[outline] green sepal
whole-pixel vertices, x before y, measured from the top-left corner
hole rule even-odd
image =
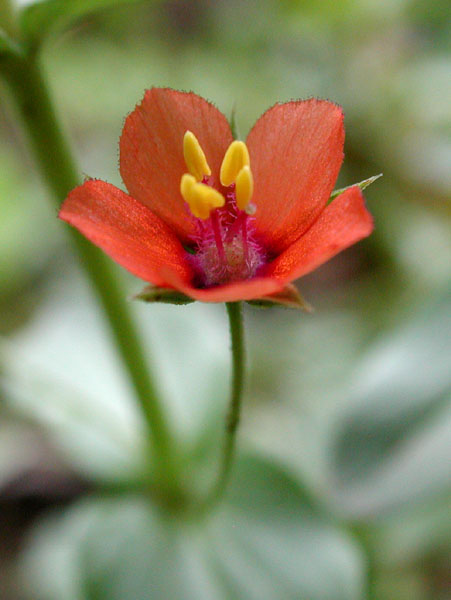
[[[312,312],[313,308],[309,303],[305,301],[297,288],[292,284],[287,284],[281,291],[274,294],[247,301],[248,304],[260,308],[269,308],[273,306],[283,306],[289,308],[293,308],[302,310],[306,312]]]
[[[238,128],[236,116],[236,104],[234,104],[232,108],[230,120],[230,126],[232,134],[233,139],[236,140],[242,139]]]
[[[162,303],[178,305],[186,305],[194,302],[195,300],[175,290],[151,285],[146,285],[143,290],[130,298],[133,300],[140,300],[149,303]]]
[[[347,190],[353,187],[358,186],[362,190],[363,190],[373,183],[378,179],[384,175],[381,172],[380,174],[373,176],[358,183],[333,191],[329,199],[329,202]]]

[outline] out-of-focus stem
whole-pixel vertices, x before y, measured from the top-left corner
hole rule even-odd
[[[83,268],[102,306],[118,351],[133,387],[146,423],[159,488],[166,497],[174,487],[176,466],[174,445],[156,387],[148,367],[145,353],[139,333],[125,301],[125,294],[121,287],[110,263],[99,250],[72,228],[67,230],[71,237]],[[36,56],[24,55],[3,57],[0,62],[0,69],[8,83],[28,136],[37,164],[58,207],[69,191],[81,183],[78,170],[56,115],[46,83]]]

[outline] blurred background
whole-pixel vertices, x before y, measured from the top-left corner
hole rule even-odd
[[[0,599],[7,600],[157,599],[161,598],[359,600],[443,600],[450,597],[450,411],[451,317],[450,268],[451,113],[450,8],[444,0],[237,1],[175,0],[130,3],[86,14],[48,38],[41,59],[58,109],[83,173],[122,186],[118,170],[118,141],[124,119],[151,85],[191,90],[212,101],[229,117],[234,106],[243,138],[260,114],[275,102],[317,96],[342,104],[346,118],[345,161],[336,187],[343,187],[383,171],[383,177],[364,192],[375,221],[374,234],[297,283],[303,295],[315,308],[314,314],[245,308],[249,354],[249,381],[239,442],[241,457],[226,505],[208,526],[163,523],[135,491],[143,470],[142,425],[101,314],[41,180],[5,86],[0,92]],[[133,305],[178,435],[191,457],[186,477],[200,489],[214,466],[228,386],[229,344],[224,306],[195,304],[186,307]],[[117,268],[128,296],[140,290],[143,284]]]

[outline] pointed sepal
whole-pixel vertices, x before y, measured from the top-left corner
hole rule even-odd
[[[283,306],[289,308],[293,308],[302,310],[306,312],[312,312],[313,308],[309,303],[304,300],[296,286],[292,284],[287,284],[282,290],[274,294],[248,301],[248,304],[261,308],[268,308],[272,306]]]
[[[236,113],[237,113],[236,108],[236,104],[234,104],[232,108],[231,115],[229,123],[230,123],[230,126],[234,140],[242,139],[240,135],[240,134],[237,122]]]
[[[384,175],[381,172],[380,174],[373,176],[358,183],[348,186],[333,191],[330,197],[329,202],[335,198],[344,192],[352,187],[358,186],[362,191],[378,179]]]
[[[146,285],[141,292],[131,297],[132,300],[138,300],[149,303],[162,303],[178,305],[186,305],[194,302],[195,300],[173,289],[150,285]]]

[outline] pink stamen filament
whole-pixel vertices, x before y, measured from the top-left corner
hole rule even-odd
[[[247,234],[247,222],[246,215],[247,214],[243,213],[239,216],[237,220],[240,220],[240,216],[245,218],[241,218],[241,226],[243,245],[243,253],[246,264],[248,263],[249,253]]]
[[[213,210],[210,214],[210,217],[213,231],[216,245],[217,247],[219,257],[225,266],[226,263],[226,256],[222,239],[221,230],[221,226],[219,221],[218,212],[217,210]]]
[[[247,215],[244,211],[240,211],[233,224],[228,228],[227,233],[227,240],[230,241],[234,238],[241,229],[243,232],[243,236],[246,231],[246,227]]]

